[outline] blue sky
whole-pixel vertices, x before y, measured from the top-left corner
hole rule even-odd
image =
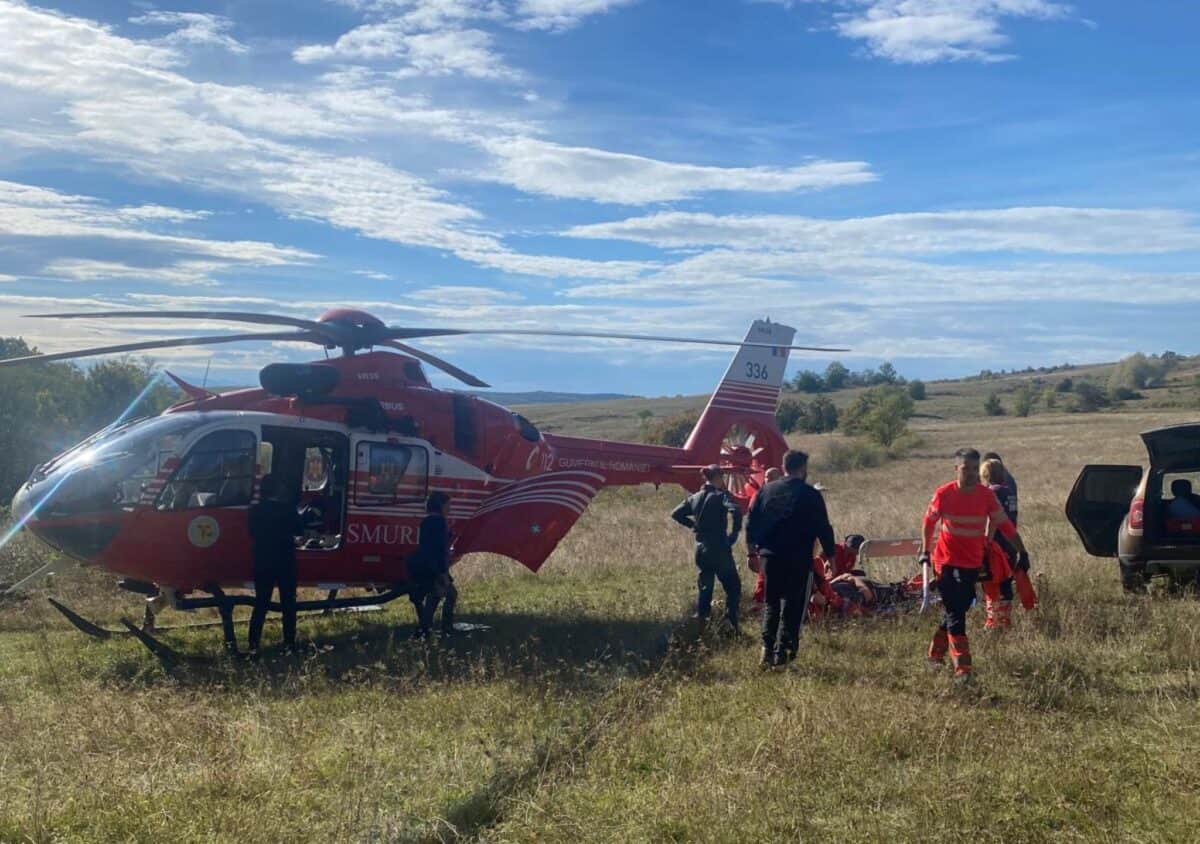
[[[38,322],[22,313],[121,306],[263,310],[309,317],[336,305],[363,307],[391,324],[641,331],[739,339],[752,319],[766,315],[797,327],[799,343],[853,346],[838,358],[855,369],[891,360],[904,375],[929,378],[1002,368],[1115,359],[1136,350],[1200,353],[1195,327],[1200,311],[1200,98],[1195,89],[1200,6],[1175,2],[1062,2],[1046,0],[237,0],[216,3],[76,2],[40,5],[0,2],[0,334],[24,336],[46,352],[181,332],[177,326]],[[706,392],[719,378],[728,355],[695,348],[488,337],[423,343],[500,388],[668,394]],[[270,359],[313,357],[305,348],[241,345],[155,353],[155,359],[184,375],[241,384]],[[832,356],[794,356],[792,368],[824,368]],[[237,329],[214,323],[193,328],[208,333]]]

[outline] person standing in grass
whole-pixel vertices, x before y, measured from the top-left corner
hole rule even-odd
[[[747,541],[751,551],[760,555],[765,578],[765,609],[762,628],[762,649],[760,663],[763,667],[786,664],[795,659],[798,641],[813,583],[814,545],[819,540],[826,558],[836,556],[834,535],[822,494],[806,482],[808,457],[803,451],[791,450],[786,453],[783,463],[784,478],[766,485],[756,497],[747,521]]]
[[[924,566],[932,560],[936,582],[942,598],[944,617],[935,632],[928,650],[928,660],[935,666],[943,665],[948,650],[954,667],[955,679],[968,681],[973,670],[966,626],[966,614],[975,598],[975,587],[983,566],[988,536],[999,531],[1022,555],[1025,551],[1021,537],[992,490],[980,482],[980,453],[972,448],[962,448],[955,452],[956,479],[937,488],[928,507],[923,521],[922,546],[919,562]],[[934,536],[940,523],[941,528],[934,547]]]
[[[748,554],[748,566],[751,571],[756,574],[756,581],[752,599],[752,612],[761,612],[765,603],[765,576],[763,572],[761,558],[756,551]],[[781,469],[777,467],[771,467],[765,470],[764,477],[765,485],[782,478],[783,474]],[[751,498],[748,510],[752,509],[755,501],[762,488],[758,488]]]
[[[443,635],[454,633],[453,616],[457,601],[458,594],[449,570],[452,537],[445,513],[450,497],[442,491],[434,491],[428,497],[426,503],[427,514],[419,526],[418,547],[406,564],[411,583],[409,597],[416,610],[418,619],[418,637],[426,638],[430,635],[437,606],[442,602],[441,627]]]
[[[294,499],[275,476],[268,474],[262,478],[260,485],[260,500],[248,509],[248,524],[252,545],[255,594],[253,611],[249,622],[248,647],[251,654],[257,654],[273,591],[278,588],[282,617],[284,647],[291,649],[295,648],[297,612],[297,574],[295,552],[295,537],[303,533],[304,527]]]
[[[738,610],[741,592],[741,583],[732,552],[742,525],[742,513],[737,504],[725,489],[723,475],[719,466],[714,463],[701,470],[705,482],[698,492],[686,498],[671,513],[671,518],[695,533],[695,562],[698,569],[698,595],[696,617],[704,621],[709,617],[715,580],[719,580],[725,592],[726,604],[726,617],[734,632],[738,630]],[[732,519],[732,531],[727,531],[727,516]]]

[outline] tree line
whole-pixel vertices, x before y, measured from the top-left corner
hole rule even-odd
[[[43,363],[0,369],[0,508],[6,508],[12,497],[36,466],[87,436],[113,423],[125,415],[129,418],[159,413],[174,400],[173,390],[161,381],[160,374],[151,362],[126,359],[102,361],[85,370],[71,363]],[[0,359],[36,354],[37,350],[19,338],[0,338]]]

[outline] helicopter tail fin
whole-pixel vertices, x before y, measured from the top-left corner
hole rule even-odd
[[[755,320],[743,342],[759,344],[779,343],[779,346],[745,345],[740,347],[684,446],[692,462],[718,462],[724,445],[732,438],[744,441],[753,435],[752,450],[762,458],[762,465],[776,465],[787,447],[776,421],[775,412],[781,391],[791,343],[795,333],[795,328],[765,320]]]

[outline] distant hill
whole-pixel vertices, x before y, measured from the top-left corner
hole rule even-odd
[[[1117,363],[1072,366],[1066,365],[1014,373],[989,373],[956,379],[926,381],[928,399],[916,403],[917,417],[959,421],[986,418],[983,402],[994,392],[1009,416],[1013,413],[1014,392],[1027,386],[1038,396],[1032,415],[1066,414],[1070,394],[1056,392],[1064,380],[1089,382],[1103,388]],[[539,403],[513,400],[513,405],[528,404],[521,411],[544,431],[638,442],[644,429],[654,419],[703,408],[709,397],[705,395],[650,398],[628,398],[617,400],[581,399],[568,403],[549,400]],[[1138,391],[1139,397],[1123,401],[1103,412],[1195,409],[1200,419],[1200,356],[1183,357],[1160,385]],[[822,394],[829,397],[840,409],[845,409],[865,388],[851,388]],[[785,390],[784,397],[808,402],[818,395]],[[1053,407],[1045,405],[1045,392],[1054,393]]]
[[[506,406],[512,405],[569,404],[584,402],[597,402],[638,398],[627,394],[607,393],[577,393],[542,391],[520,392],[506,392],[476,391],[469,394]]]

